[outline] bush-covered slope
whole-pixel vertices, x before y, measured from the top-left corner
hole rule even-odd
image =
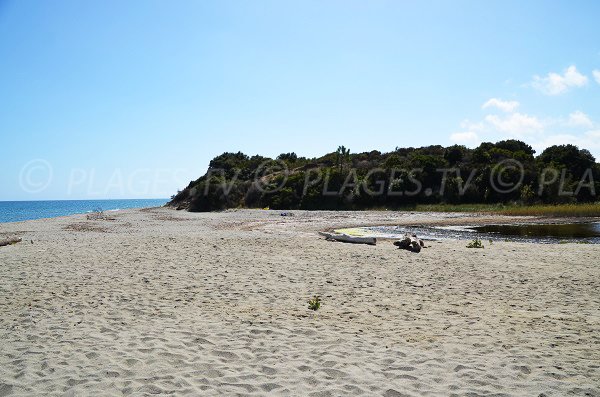
[[[208,211],[239,207],[285,209],[343,209],[396,208],[419,204],[451,203],[562,203],[595,202],[600,188],[600,166],[590,152],[572,145],[551,146],[536,157],[533,149],[522,141],[506,140],[495,143],[483,143],[473,150],[457,145],[448,147],[434,146],[415,148],[399,148],[386,154],[378,151],[354,153],[342,146],[336,151],[317,158],[298,157],[295,153],[285,153],[273,159],[257,155],[251,157],[241,153],[224,153],[211,160],[207,173],[173,196],[170,206],[193,211]]]

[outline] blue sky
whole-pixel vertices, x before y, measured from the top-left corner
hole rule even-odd
[[[357,152],[375,149],[386,151],[405,146],[461,143],[472,147],[480,142],[519,137],[540,150],[551,144],[574,143],[587,148],[600,158],[600,1],[430,1],[308,1],[296,2],[274,1],[12,1],[0,0],[0,200],[166,197],[204,173],[211,158],[227,150],[272,156],[291,151],[307,156],[323,155],[342,144]]]

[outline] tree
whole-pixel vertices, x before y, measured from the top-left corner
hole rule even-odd
[[[454,145],[445,149],[444,158],[448,161],[449,165],[454,166],[459,163],[463,160],[468,150],[465,146],[461,145]]]
[[[339,146],[336,152],[336,164],[339,168],[340,172],[342,172],[346,164],[349,163],[350,157],[350,149],[345,148],[345,146]]]
[[[517,140],[509,139],[511,140],[505,140],[497,142],[495,145],[498,148],[507,150],[511,152],[517,152],[521,151],[528,155],[532,156],[536,153],[531,146],[521,141]]]
[[[292,152],[288,153],[283,153],[278,156],[277,159],[280,160],[290,163],[295,163],[298,159],[298,157],[295,152]]]
[[[243,153],[224,153],[212,159],[207,173],[194,181],[173,197],[170,205],[200,211],[208,211],[239,207],[255,207],[321,209],[356,209],[388,206],[395,207],[425,203],[451,202],[456,203],[503,203],[519,201],[526,204],[540,201],[550,203],[598,201],[600,190],[600,165],[589,151],[570,145],[558,145],[547,148],[536,158],[532,147],[518,140],[506,140],[494,143],[485,142],[475,149],[457,145],[448,147],[436,146],[400,148],[388,153],[373,151],[353,154],[344,146],[319,158],[309,159],[299,157],[293,152],[280,154],[277,161],[257,155],[251,157]],[[282,184],[281,188],[266,194],[256,181],[257,177],[274,188]],[[346,187],[343,194],[339,193],[352,175],[356,182],[353,188]],[[281,160],[290,165],[288,173],[281,172]],[[499,181],[515,188],[503,190],[497,188]],[[350,164],[354,164],[355,172],[349,173]]]
[[[592,201],[596,199],[595,194],[595,188],[589,188],[577,189],[582,181],[586,181],[594,185],[597,177],[597,167],[594,156],[586,149],[580,149],[576,146],[568,144],[566,145],[556,145],[546,148],[537,159],[540,175],[549,169],[553,169],[555,173],[559,176],[558,180],[546,189],[544,189],[545,196],[545,200],[555,202],[560,200],[564,201],[564,197],[559,197],[560,191],[567,192],[576,192],[577,199],[584,201]]]

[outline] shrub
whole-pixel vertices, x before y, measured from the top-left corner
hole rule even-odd
[[[480,239],[477,238],[472,241],[465,247],[470,248],[479,248],[483,249],[484,247]]]
[[[308,308],[311,310],[316,311],[320,308],[321,304],[321,300],[320,297],[315,295],[314,297],[309,300],[308,301]]]

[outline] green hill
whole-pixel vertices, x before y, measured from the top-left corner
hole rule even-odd
[[[192,211],[210,211],[231,208],[314,209],[343,209],[404,208],[408,206],[436,204],[496,204],[500,203],[557,204],[591,203],[598,200],[597,194],[600,190],[600,166],[590,152],[572,145],[562,145],[549,147],[537,156],[532,147],[518,140],[506,140],[495,143],[483,143],[474,150],[458,145],[448,147],[432,146],[417,148],[400,148],[388,153],[375,152],[352,153],[342,146],[336,151],[317,158],[298,157],[295,153],[285,153],[273,159],[257,155],[251,157],[242,153],[224,153],[211,160],[207,173],[173,196],[169,206]]]

